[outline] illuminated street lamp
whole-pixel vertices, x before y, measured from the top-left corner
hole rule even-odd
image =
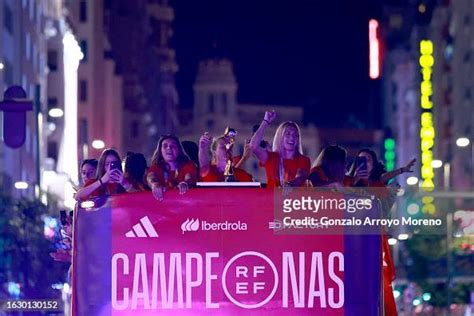
[[[466,147],[470,144],[470,140],[468,138],[464,137],[461,137],[456,140],[456,145],[459,147]]]
[[[62,109],[58,108],[54,108],[50,109],[48,113],[50,117],[57,118],[62,117],[64,115],[64,111]]]
[[[24,190],[28,188],[28,183],[24,181],[18,181],[14,183],[14,187],[19,190]]]
[[[440,160],[432,160],[431,165],[433,168],[438,169],[436,168],[441,168],[443,166],[443,162]]]
[[[102,149],[106,146],[105,145],[104,141],[100,140],[101,139],[97,139],[92,141],[92,147],[95,149]]]
[[[3,70],[4,68],[4,66],[3,62],[0,62],[0,70]]]
[[[471,146],[471,184],[474,188],[474,143],[471,142],[469,138],[465,137],[460,137],[456,139],[456,146],[463,148],[468,147],[470,144]]]
[[[419,179],[417,177],[413,176],[408,178],[407,177],[407,181],[406,179],[408,185],[416,185],[418,183]]]
[[[404,241],[402,240],[407,240],[409,237],[409,235],[405,233],[401,233],[403,234],[399,234],[398,239],[399,240]]]

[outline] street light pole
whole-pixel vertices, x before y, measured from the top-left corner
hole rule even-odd
[[[452,300],[452,293],[451,289],[452,285],[452,266],[453,262],[452,253],[452,226],[453,218],[450,206],[451,206],[450,199],[447,199],[446,204],[446,237],[447,259],[447,312],[449,316],[451,313],[450,308]],[[443,173],[443,183],[444,191],[446,192],[450,190],[450,162],[446,162],[444,165]]]

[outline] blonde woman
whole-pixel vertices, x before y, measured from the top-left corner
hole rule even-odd
[[[267,111],[259,127],[251,139],[249,146],[252,151],[259,161],[261,166],[265,168],[267,179],[267,188],[284,187],[288,186],[297,187],[304,185],[310,170],[310,159],[302,154],[301,136],[299,126],[294,122],[288,121],[280,124],[275,133],[272,149],[271,151],[264,149],[260,145],[266,130],[276,117],[275,111]]]

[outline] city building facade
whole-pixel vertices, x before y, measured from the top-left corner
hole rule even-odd
[[[175,85],[175,74],[178,70],[174,51],[171,46],[171,39],[173,34],[172,25],[174,18],[174,11],[167,0],[140,0],[134,1],[119,0],[107,2],[106,7],[106,24],[112,48],[123,77],[123,136],[124,151],[142,152],[150,158],[160,135],[174,133],[178,124],[178,95]]]
[[[123,149],[123,141],[122,137],[123,125],[122,77],[116,73],[116,67],[108,37],[106,26],[106,14],[103,0],[80,0],[71,2],[69,9],[70,15],[76,22],[77,35],[81,50],[84,56],[79,67],[78,88],[78,112],[79,154],[80,160],[87,158],[98,158],[104,148],[114,148],[121,153]]]
[[[0,4],[0,33],[2,37],[2,45],[0,45],[0,89],[3,93],[8,86],[16,85],[21,86],[26,92],[27,96],[33,103],[33,111],[27,112],[26,137],[25,143],[21,148],[15,149],[9,148],[0,140],[0,182],[3,190],[15,197],[25,196],[30,197],[39,197],[41,172],[40,167],[46,155],[45,144],[45,134],[43,128],[47,113],[46,108],[47,74],[46,61],[47,37],[43,32],[45,24],[49,18],[49,8],[54,5],[54,1],[40,1],[24,0],[20,1],[2,0]],[[0,126],[3,130],[3,114],[0,112]]]

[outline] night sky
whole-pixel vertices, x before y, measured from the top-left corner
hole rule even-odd
[[[368,20],[378,14],[378,9],[374,3],[378,0],[345,0],[333,1],[311,0],[279,0],[275,1],[251,0],[228,1],[224,0],[209,0],[197,1],[178,0],[170,2],[175,10],[174,33],[173,43],[180,69],[176,77],[181,107],[192,106],[192,88],[199,60],[215,56],[232,59],[239,86],[238,99],[239,103],[256,103],[306,106],[306,120],[315,122],[320,126],[345,127],[352,126],[369,127],[374,123],[364,114],[368,109],[374,87],[368,77]]]

